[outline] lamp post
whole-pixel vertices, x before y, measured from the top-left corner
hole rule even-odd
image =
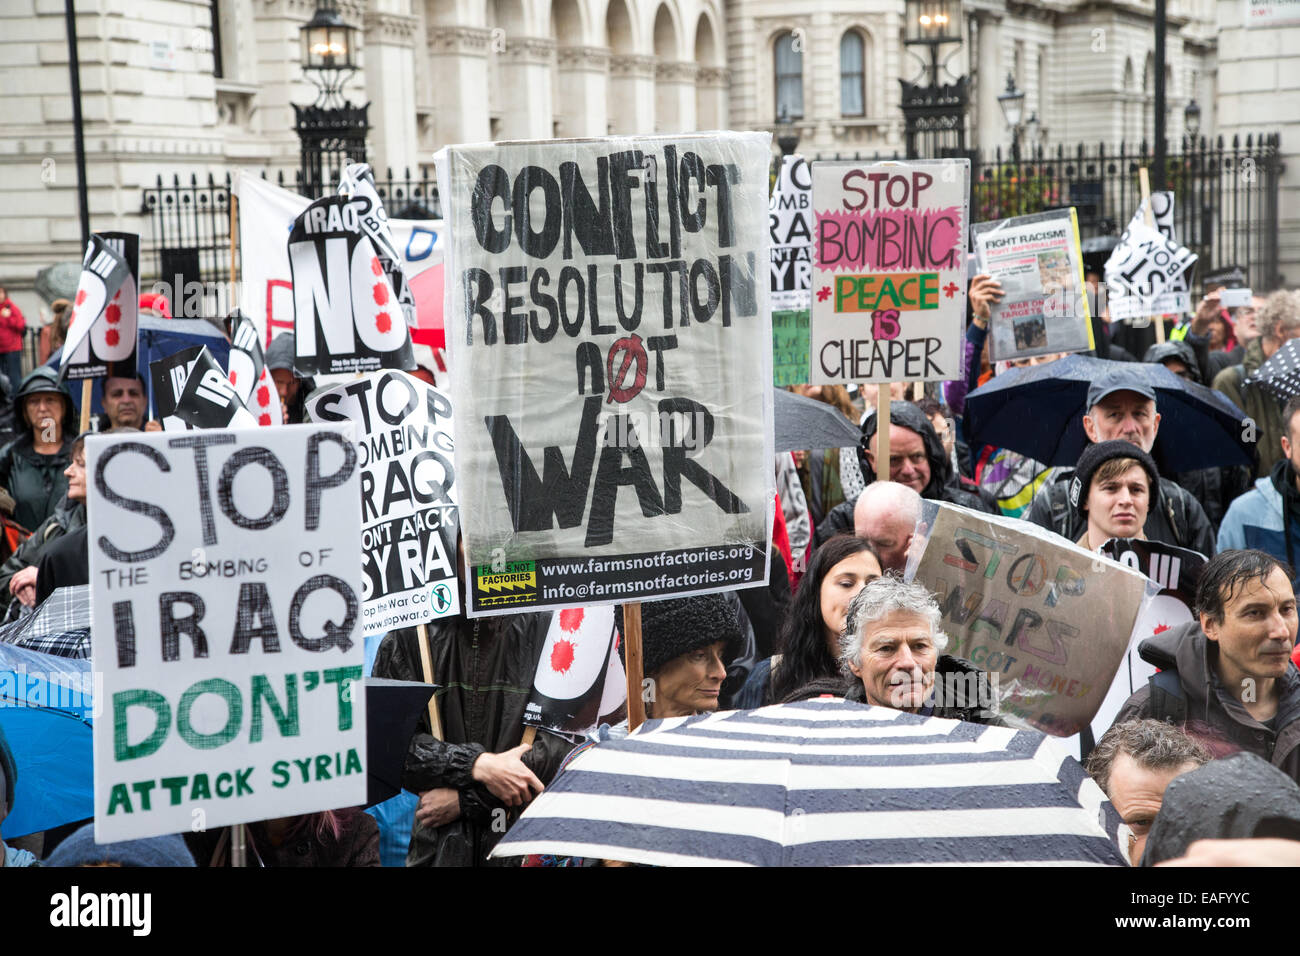
[[[1014,77],[1009,71],[1007,78],[1006,90],[997,97],[998,103],[1007,124],[1012,133],[1012,157],[1014,162],[1019,162],[1020,156],[1019,138],[1023,127],[1022,121],[1025,96],[1025,92],[1016,88]]]
[[[912,83],[900,78],[903,89],[902,103],[907,139],[907,155],[914,157],[925,154],[935,158],[948,155],[966,155],[966,127],[967,77],[959,77],[952,83],[940,83],[939,75],[946,61],[939,58],[939,47],[951,44],[962,45],[961,0],[905,0],[903,42],[905,46],[929,46],[930,56],[920,83]],[[917,150],[918,133],[929,133],[928,148]],[[950,59],[958,50],[954,49],[946,59]]]
[[[791,119],[788,104],[783,104],[778,116],[777,131],[777,143],[783,157],[793,154],[798,145],[799,135]]]
[[[353,106],[343,95],[343,88],[357,69],[356,29],[345,22],[338,10],[336,0],[319,0],[311,20],[300,29],[302,66],[305,76],[320,90],[317,99],[309,106],[294,105],[296,125],[302,148],[302,192],[313,199],[324,183],[324,157],[329,154],[341,154],[341,159],[364,161],[366,152],[365,140],[368,129],[368,104]]]
[[[1193,148],[1200,127],[1201,109],[1193,97],[1184,109],[1184,121],[1185,139],[1188,144],[1187,149]]]

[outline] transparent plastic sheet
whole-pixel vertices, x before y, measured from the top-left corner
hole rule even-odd
[[[467,613],[474,616],[550,607],[585,606],[766,585],[774,501],[771,326],[769,309],[768,134],[729,133],[503,143],[448,147],[435,156],[447,220],[445,311],[452,375],[457,475],[466,560]]]
[[[1003,286],[1004,298],[991,305],[989,343],[991,361],[1003,361],[1045,354],[1085,351],[1094,347],[1077,220],[1073,207],[972,225],[971,234],[979,272],[991,275]]]
[[[1135,626],[1160,587],[1137,571],[1026,522],[987,514],[925,500],[909,551],[905,580],[921,582],[934,593],[942,611],[940,629],[949,637],[945,653],[972,661],[990,676],[992,710],[1009,726],[1034,729],[1059,737],[1071,737],[1090,724],[1106,697],[1133,639]]]

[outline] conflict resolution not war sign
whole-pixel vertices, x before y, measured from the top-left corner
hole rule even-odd
[[[363,644],[360,638],[360,495],[357,456],[350,426],[311,425],[291,428],[213,430],[91,437],[86,441],[94,661],[103,678],[100,718],[94,724],[95,822],[97,842],[139,838],[358,805],[366,800]]]
[[[448,248],[446,313],[453,360],[457,483],[467,555],[467,606],[471,615],[509,612],[543,606],[591,605],[764,584],[772,491],[771,352],[767,210],[769,139],[765,133],[723,133],[450,147],[437,155],[451,238]]]
[[[940,161],[820,162],[813,164],[813,201],[815,220],[812,281],[810,383],[818,384],[953,380],[960,377],[966,301],[966,242],[969,160],[953,159]]]

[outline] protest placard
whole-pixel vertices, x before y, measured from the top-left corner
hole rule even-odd
[[[446,310],[453,359],[457,463],[471,614],[511,612],[543,606],[589,605],[765,584],[772,500],[771,316],[768,309],[767,133],[722,133],[450,147],[436,156],[450,232]]]
[[[1083,261],[1074,207],[973,225],[972,234],[978,272],[991,275],[1003,286],[1003,299],[990,305],[989,346],[991,361],[1004,361],[1050,353],[1085,351],[1093,348],[1092,328],[1084,283]]]
[[[810,382],[817,384],[878,383],[951,380],[961,377],[966,300],[966,231],[968,223],[969,160],[953,159],[940,161],[818,162],[813,166],[814,246],[812,281]]]
[[[609,665],[609,656],[614,650],[615,620],[614,607],[608,606],[567,608],[553,613],[547,636],[535,672],[533,691],[524,713],[524,723],[568,734],[580,734],[595,729],[597,718],[603,714],[602,701]]]
[[[774,311],[807,310],[810,304],[812,227],[812,188],[811,167],[802,156],[785,155],[775,187],[769,201],[769,214],[771,277],[771,307]]]
[[[1163,236],[1174,243],[1178,242],[1174,221],[1175,196],[1172,191],[1158,191],[1150,194],[1149,198],[1142,201],[1129,223],[1130,227],[1136,224],[1147,225],[1146,211],[1149,204],[1152,214],[1152,226]],[[1175,314],[1185,314],[1192,311],[1190,294],[1191,266],[1182,272],[1170,278],[1167,285],[1151,301],[1152,315]]]
[[[280,333],[294,330],[294,310],[292,274],[286,241],[294,220],[310,203],[306,198],[254,176],[239,175],[234,185],[239,201],[239,232],[242,278],[239,288],[239,308],[257,327],[264,349]],[[442,348],[443,272],[442,253],[445,231],[442,220],[402,220],[389,218],[388,225],[416,304],[416,325],[410,329],[413,342]]]
[[[191,371],[201,353],[207,348],[200,345],[183,349],[150,364],[150,371],[156,416],[164,431],[181,431],[190,430],[194,427],[176,415],[175,411],[183,393]]]
[[[1109,539],[1100,548],[1102,554],[1141,573],[1161,588],[1144,607],[1134,631],[1125,657],[1091,725],[1094,739],[1100,739],[1131,695],[1146,684],[1158,669],[1143,659],[1138,651],[1141,642],[1194,620],[1195,592],[1207,560],[1200,552],[1158,542],[1134,539]]]
[[[1104,272],[1111,321],[1128,321],[1154,315],[1183,314],[1190,311],[1189,272],[1198,256],[1179,244],[1174,231],[1174,198],[1172,192],[1155,192],[1140,205],[1105,265]],[[1148,225],[1145,218],[1147,201],[1151,206],[1153,225]]]
[[[105,321],[107,306],[121,302],[120,292],[131,277],[132,271],[119,243],[110,241],[98,234],[91,234],[83,258],[82,269],[70,316],[60,364],[60,378],[91,378],[105,375],[107,367],[90,353],[89,341],[92,335],[102,340],[106,351],[109,326]],[[114,344],[117,349],[123,347],[119,332],[113,328],[116,339]],[[113,325],[120,326],[120,310]],[[133,341],[130,347],[133,355],[135,348]]]
[[[774,383],[777,387],[809,383],[809,310],[805,308],[797,310],[774,311],[772,315]]]
[[[244,407],[227,375],[205,346],[201,348],[192,365],[184,387],[173,412],[174,416],[196,429],[240,428],[257,427],[260,422]]]
[[[263,348],[256,325],[237,308],[228,318],[231,343],[228,361],[228,378],[240,400],[259,425],[264,427],[277,426],[283,423],[283,411],[272,375],[266,366]]]
[[[459,613],[460,603],[456,580],[457,514],[453,446],[451,437],[452,405],[446,394],[403,372],[386,371],[312,394],[306,409],[312,421],[354,423],[361,478],[362,626],[367,636]]]
[[[991,675],[1002,719],[1014,726],[1026,726],[1067,738],[1089,724],[1096,713],[1124,655],[1146,595],[1146,579],[1136,571],[1092,553],[1025,522],[924,501],[922,520],[930,532],[921,539],[920,556],[909,556],[909,576],[934,592],[942,611],[941,628],[950,639],[945,653],[970,660]]]
[[[360,577],[360,526],[359,474],[350,426],[304,426],[291,428],[96,436],[86,439],[93,655],[103,681],[94,733],[95,839],[104,843],[361,805],[366,796],[363,643],[359,640],[360,602],[353,585]]]
[[[410,369],[415,365],[404,305],[399,299],[373,236],[375,215],[371,199],[363,193],[350,198],[342,196],[327,197],[313,203],[294,220],[288,244],[293,281],[295,348],[294,368],[306,374],[329,374],[370,371],[380,368]]]
[[[130,233],[103,232],[95,234],[105,247],[121,258],[127,270],[117,288],[109,294],[98,314],[93,316],[77,302],[61,356],[62,373],[66,378],[75,380],[116,375],[134,377],[137,373],[137,357],[139,285],[139,235]],[[79,321],[84,324],[74,330],[73,325]],[[88,267],[83,262],[83,278]],[[84,303],[89,307],[93,300]]]
[[[1264,28],[1300,25],[1300,0],[1247,0],[1244,8],[1245,14],[1244,24],[1248,28]]]

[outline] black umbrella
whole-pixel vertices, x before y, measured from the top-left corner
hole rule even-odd
[[[781,389],[775,389],[775,452],[858,446],[862,432],[834,406]]]
[[[62,262],[49,267],[39,272],[34,283],[34,290],[49,304],[60,298],[71,299],[75,296],[82,269],[81,262]]]
[[[401,791],[401,777],[410,740],[415,732],[420,715],[438,686],[431,684],[370,677],[365,679],[367,728],[367,807],[383,802]]]
[[[1117,362],[1073,355],[1046,364],[1012,369],[967,395],[964,424],[973,448],[983,444],[1006,448],[1050,465],[1074,465],[1087,442],[1082,423],[1090,383],[1117,369],[1151,387],[1156,393],[1156,407],[1161,419],[1152,455],[1163,474],[1171,474],[1213,467],[1255,463],[1254,435],[1243,412],[1221,393],[1178,377],[1162,365]]]
[[[1280,348],[1251,375],[1250,383],[1257,383],[1283,403],[1300,393],[1300,339],[1290,339]]]

